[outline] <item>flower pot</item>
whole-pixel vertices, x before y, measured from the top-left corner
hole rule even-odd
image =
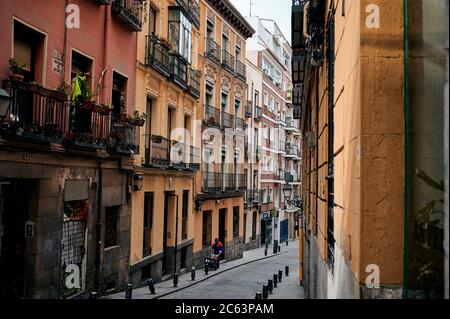
[[[140,127],[144,126],[145,122],[145,119],[130,119],[129,122],[131,125],[137,126],[141,126]]]
[[[93,104],[93,108],[92,108],[94,112],[106,115],[109,115],[111,111],[111,109],[110,108],[101,106],[97,104]]]
[[[24,77],[23,75],[19,74],[11,74],[10,76],[10,80],[13,81],[20,82],[18,81],[23,81]]]

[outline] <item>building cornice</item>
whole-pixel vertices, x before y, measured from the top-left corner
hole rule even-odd
[[[250,38],[255,34],[255,30],[252,27],[235,7],[227,0],[206,0],[208,4],[209,4],[232,26],[246,39]]]

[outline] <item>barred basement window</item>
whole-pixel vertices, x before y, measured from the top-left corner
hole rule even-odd
[[[118,222],[119,212],[120,206],[116,206],[112,207],[107,207],[105,210],[105,248],[116,246],[117,246],[118,240]]]
[[[233,238],[239,237],[239,231],[240,213],[240,208],[238,205],[237,207],[233,207]]]

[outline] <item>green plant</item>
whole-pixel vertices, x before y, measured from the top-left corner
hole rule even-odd
[[[87,77],[85,74],[77,72],[76,76],[73,80],[72,95],[72,101],[88,101],[92,100],[92,95],[89,89],[87,82]]]
[[[9,68],[11,73],[13,74],[17,74],[21,75],[23,72],[25,66],[26,68],[26,64],[21,65],[15,58],[10,58],[8,62],[9,64]]]
[[[145,120],[147,116],[145,113],[139,113],[139,111],[134,111],[132,116],[130,118],[134,120]]]

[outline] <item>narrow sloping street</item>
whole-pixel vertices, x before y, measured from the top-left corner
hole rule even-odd
[[[133,299],[251,299],[255,298],[256,292],[261,291],[264,284],[267,284],[269,279],[273,279],[273,274],[278,274],[279,269],[283,271],[282,281],[269,297],[277,299],[300,299],[304,297],[303,289],[299,284],[298,251],[298,241],[291,241],[288,246],[282,245],[281,252],[274,255],[272,251],[272,246],[269,246],[267,257],[264,253],[265,247],[244,252],[242,259],[223,263],[217,272],[211,270],[206,276],[202,268],[196,271],[196,278],[193,282],[190,272],[180,276],[178,286],[174,287],[172,280],[170,280],[155,284],[156,294],[151,295],[148,287],[133,289]],[[125,291],[104,297],[106,299],[125,299]],[[289,266],[289,277],[285,276],[285,266]]]

